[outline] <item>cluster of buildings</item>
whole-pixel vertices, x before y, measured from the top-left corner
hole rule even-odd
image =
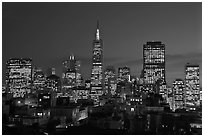
[[[166,71],[165,66],[166,62],[165,53],[165,44],[157,41],[148,42],[143,45],[143,69],[139,78],[131,75],[131,71],[129,67],[125,66],[118,68],[118,72],[114,66],[103,67],[103,42],[100,36],[99,22],[97,26],[94,42],[93,40],[93,50],[91,76],[89,80],[84,80],[81,71],[81,63],[74,55],[70,55],[69,59],[62,62],[62,73],[61,77],[57,76],[54,68],[48,69],[46,73],[41,69],[34,66],[31,58],[10,58],[6,64],[6,84],[4,92],[10,95],[10,98],[16,99],[15,103],[20,106],[22,103],[31,107],[52,108],[52,113],[66,113],[61,109],[56,106],[69,106],[69,104],[76,104],[82,101],[87,100],[93,104],[93,106],[102,106],[112,99],[119,103],[126,104],[125,106],[120,105],[120,108],[126,110],[128,109],[130,113],[140,113],[141,106],[148,105],[147,101],[149,97],[156,95],[160,96],[162,102],[167,104],[173,112],[179,110],[194,111],[202,105],[201,100],[202,102],[199,74],[199,65],[186,64],[185,69],[185,78],[181,79],[175,79],[172,87],[168,87],[166,80]],[[86,110],[86,113],[81,113],[76,115],[85,115],[86,118],[87,108],[84,108],[83,111]],[[72,113],[79,112],[80,109],[73,109]],[[46,115],[50,115],[50,111],[46,111]],[[42,115],[39,111],[37,114]]]

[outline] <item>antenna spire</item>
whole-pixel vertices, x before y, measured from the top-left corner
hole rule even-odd
[[[96,35],[96,40],[99,40],[100,39],[99,32],[99,20],[97,20],[97,24]]]

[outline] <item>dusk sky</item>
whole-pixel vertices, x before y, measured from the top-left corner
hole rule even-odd
[[[143,67],[142,61],[143,55],[143,45],[148,41],[160,41],[166,45],[166,75],[167,83],[171,86],[173,81],[177,78],[184,79],[184,67],[187,62],[200,65],[200,80],[202,73],[202,2],[192,3],[149,3],[144,3],[3,3],[2,24],[2,53],[3,81],[5,81],[5,63],[9,58],[18,57],[29,57],[33,59],[33,65],[42,68],[45,72],[48,67],[55,67],[57,75],[61,77],[62,65],[62,61],[67,58],[73,53],[76,57],[76,59],[82,61],[82,74],[85,79],[90,79],[92,51],[97,19],[100,23],[100,32],[104,45],[103,44],[104,67],[108,65],[112,65],[116,67],[130,66],[132,75],[139,76]]]

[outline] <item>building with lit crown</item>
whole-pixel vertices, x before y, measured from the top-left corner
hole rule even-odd
[[[31,92],[32,78],[32,60],[28,58],[11,58],[13,59],[9,59],[6,64],[6,91],[10,93],[12,93],[13,97],[15,98],[19,97],[23,97],[27,94]]]
[[[62,89],[65,90],[72,88],[76,86],[81,86],[83,81],[82,80],[82,76],[80,70],[81,65],[80,61],[76,60],[74,55],[71,55],[69,58],[69,60],[65,60],[63,63],[62,80]]]
[[[93,42],[93,50],[92,63],[91,80],[91,88],[90,95],[93,100],[95,100],[95,103],[96,105],[98,101],[99,103],[99,95],[100,97],[103,93],[103,46],[102,39],[100,37],[99,28],[99,24],[97,21],[97,27],[95,35],[95,40]]]
[[[199,67],[200,66],[196,65],[187,64],[185,68],[186,75],[185,76],[185,105],[187,110],[196,110],[194,109],[200,105],[200,88],[199,83],[200,85],[199,80]]]

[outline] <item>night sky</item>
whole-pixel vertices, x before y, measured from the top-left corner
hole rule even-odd
[[[5,64],[8,59],[14,57],[29,57],[33,59],[33,65],[42,68],[45,72],[48,67],[55,67],[57,75],[61,77],[62,63],[63,59],[68,59],[69,55],[73,53],[82,63],[82,70],[84,79],[90,78],[91,69],[92,43],[94,38],[97,19],[100,23],[101,37],[104,43],[103,51],[104,57],[104,65],[114,65],[116,68],[124,65],[131,67],[131,74],[139,76],[143,67],[142,60],[143,45],[148,41],[162,41],[166,46],[166,74],[167,82],[170,86],[175,78],[180,78],[184,79],[184,67],[187,62],[200,65],[200,74],[201,76],[202,58],[202,3],[195,3],[3,3],[2,14],[2,50],[3,84],[5,79]]]

